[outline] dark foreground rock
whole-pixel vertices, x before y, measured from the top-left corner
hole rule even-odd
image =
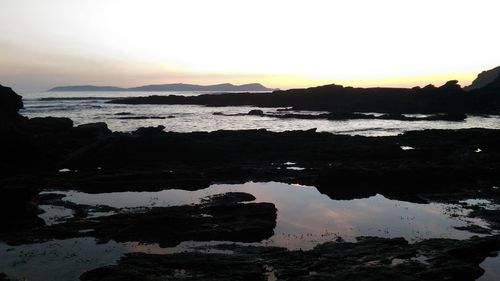
[[[391,239],[375,238],[360,238],[357,243],[333,242],[320,245],[309,251],[290,251],[280,248],[258,247],[248,247],[233,245],[221,245],[217,249],[232,250],[234,254],[218,254],[184,253],[168,255],[154,255],[138,253],[129,254],[122,258],[117,265],[102,267],[83,274],[80,279],[84,281],[104,280],[250,280],[361,280],[365,281],[376,280],[474,280],[483,274],[483,270],[479,267],[479,263],[500,248],[500,238],[496,236],[485,238],[475,238],[465,241],[460,241],[445,239],[433,239],[411,244],[400,238]]]
[[[71,120],[64,118],[25,118],[18,115],[19,97],[8,88],[10,106],[16,118],[3,118],[10,127],[0,131],[0,190],[13,186],[17,188],[33,189],[53,186],[97,192],[116,190],[172,188],[196,189],[220,182],[242,182],[250,180],[295,182],[317,186],[323,192],[333,197],[363,196],[376,193],[405,195],[418,192],[437,191],[454,192],[466,188],[480,189],[500,184],[500,149],[498,142],[500,131],[481,129],[456,130],[432,130],[406,133],[400,136],[375,138],[356,136],[343,136],[307,131],[293,131],[277,133],[261,130],[180,133],[164,132],[164,126],[141,128],[131,133],[112,133],[104,123],[88,124],[74,127]],[[458,94],[461,90],[455,83],[448,83],[439,90]],[[289,170],[281,164],[292,161],[304,170]],[[312,93],[329,93],[329,88],[317,88]],[[63,168],[70,168],[70,173],[58,173]],[[260,115],[264,112],[256,111],[251,114]],[[402,147],[414,148],[404,151]],[[36,194],[36,189],[28,194]],[[429,92],[433,87],[426,87]]]
[[[489,187],[500,184],[500,147],[496,144],[500,138],[500,131],[476,129],[452,131],[433,130],[407,133],[400,136],[375,138],[351,136],[341,136],[311,131],[301,131],[277,133],[263,130],[186,133],[161,132],[161,128],[145,129],[138,134],[116,134],[100,141],[98,145],[89,146],[69,155],[60,165],[80,172],[60,174],[45,179],[53,185],[63,187],[67,185],[89,190],[103,188],[113,189],[121,185],[124,191],[129,185],[141,186],[140,180],[152,186],[185,187],[191,185],[194,189],[218,182],[258,180],[294,182],[317,186],[321,190],[329,194],[342,196],[342,192],[396,193],[407,194],[416,191],[455,191],[465,188]],[[286,162],[293,162],[306,169],[298,171],[289,170],[280,165]],[[402,150],[405,146],[413,148],[412,150]],[[95,169],[102,166],[102,170]]]
[[[5,124],[6,122],[19,117],[18,112],[23,106],[22,97],[18,95],[10,88],[0,85],[0,124]]]
[[[10,281],[12,280],[8,278],[7,275],[3,274],[5,273],[0,273],[0,281]]]
[[[24,224],[17,217],[30,218],[25,225],[32,228],[36,223],[36,203],[33,199],[39,189],[54,187],[95,192],[138,190],[158,190],[167,188],[198,189],[217,183],[255,181],[277,181],[312,185],[332,198],[343,199],[365,197],[380,193],[387,197],[408,200],[419,200],[418,193],[438,192],[451,193],[489,188],[500,185],[500,147],[498,143],[500,131],[481,129],[456,130],[432,130],[406,133],[400,136],[375,138],[356,136],[344,136],[308,131],[271,132],[264,130],[202,132],[184,133],[164,132],[162,126],[139,129],[131,133],[113,133],[102,123],[73,127],[70,119],[50,118],[29,119],[21,117],[11,120],[8,132],[0,137],[0,195],[5,195],[1,213],[5,228],[10,229],[15,224]],[[285,162],[293,162],[304,169],[291,170],[286,167]],[[70,172],[60,173],[63,168],[68,168]],[[10,215],[9,211],[15,211],[18,217]],[[11,188],[17,189],[21,192],[10,192]],[[414,148],[403,151],[402,147]]]
[[[381,193],[387,197],[408,200],[460,200],[479,193],[486,198],[500,198],[496,186],[500,186],[500,131],[480,129],[458,130],[432,130],[406,133],[399,136],[375,138],[318,133],[313,130],[276,133],[262,130],[180,133],[164,132],[164,126],[143,128],[131,133],[113,133],[102,123],[74,127],[71,120],[63,118],[25,118],[18,115],[19,101],[14,95],[10,107],[16,113],[4,118],[0,141],[0,238],[12,244],[91,236],[103,241],[136,241],[171,246],[187,240],[223,240],[247,242],[257,242],[272,236],[276,221],[276,208],[270,203],[240,203],[255,199],[244,194],[232,194],[214,198],[197,205],[160,208],[131,212],[103,208],[116,214],[90,219],[87,214],[99,208],[60,202],[60,196],[36,196],[39,190],[50,187],[98,192],[175,188],[198,189],[217,183],[256,181],[277,181],[312,185],[332,198],[345,199],[364,197]],[[82,280],[149,280],[189,278],[224,280],[257,280],[265,278],[264,274],[274,274],[284,280],[387,280],[472,280],[482,273],[477,265],[490,251],[498,250],[497,237],[460,242],[449,240],[431,240],[409,245],[404,240],[370,239],[355,243],[326,244],[308,252],[271,248],[230,247],[234,255],[179,254],[171,256],[129,255],[118,265],[97,270],[82,276]],[[45,227],[37,215],[36,200],[73,209],[74,217],[65,222]],[[491,223],[491,230],[500,229],[497,210],[473,209],[471,216],[482,218]],[[423,91],[445,91],[450,95],[463,95],[453,82],[439,90],[429,87]],[[313,90],[318,97],[329,94],[330,88]],[[446,103],[446,95],[439,98],[432,96],[432,102]],[[415,261],[422,255],[428,257],[427,264]],[[287,162],[303,169],[288,170]],[[320,109],[314,104],[303,104],[303,109],[309,107]],[[367,98],[374,101],[386,94]],[[254,111],[252,115],[261,116],[264,112]],[[294,103],[302,107],[300,96]],[[472,226],[476,232],[489,232]],[[293,92],[286,92],[287,96],[294,99]]]
[[[111,134],[106,124],[102,123],[91,124],[74,127],[72,120],[65,118],[58,118],[50,117],[29,119],[18,114],[23,105],[22,98],[9,88],[0,86],[0,222],[0,232],[17,231],[22,228],[29,228],[43,225],[43,220],[37,217],[38,211],[35,197],[41,187],[44,178],[44,174],[48,171],[57,171],[61,160],[65,157],[85,146],[95,144],[102,136]]]
[[[333,198],[343,199],[364,197],[380,193],[388,197],[393,198],[425,192],[456,192],[466,189],[478,190],[500,185],[500,147],[498,143],[500,131],[483,129],[451,130],[432,130],[406,133],[400,136],[375,138],[356,136],[342,136],[312,131],[294,131],[278,133],[261,130],[181,133],[163,132],[163,127],[142,128],[133,133],[110,133],[104,125],[94,125],[86,127],[73,127],[67,130],[35,133],[27,128],[22,135],[10,135],[11,141],[0,148],[5,153],[0,162],[5,167],[0,172],[0,187],[44,188],[54,186],[94,192],[137,190],[159,190],[167,188],[178,188],[192,190],[203,188],[215,183],[255,181],[277,181],[312,185]],[[285,162],[294,162],[302,170],[291,170],[286,167]],[[57,171],[67,167],[71,172],[61,173]],[[406,151],[402,147],[413,148]]]
[[[157,207],[146,210],[122,210],[117,214],[94,218],[76,217],[66,222],[32,229],[29,231],[0,236],[5,241],[12,244],[40,242],[55,239],[63,239],[79,237],[95,237],[102,242],[112,240],[120,242],[129,242],[138,241],[142,243],[157,243],[163,247],[175,246],[183,241],[210,241],[259,242],[272,236],[276,221],[277,210],[272,203],[241,203],[256,200],[251,194],[237,192],[218,195],[205,199],[201,204],[166,207]]]
[[[37,190],[34,186],[14,185],[9,185],[5,184],[0,187],[0,233],[4,232],[9,233],[23,229],[30,229],[44,225],[43,220],[38,217],[38,207],[35,200]]]

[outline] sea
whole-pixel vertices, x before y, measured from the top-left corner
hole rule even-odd
[[[370,136],[389,136],[401,134],[408,131],[431,129],[450,129],[481,128],[500,129],[500,115],[469,115],[466,120],[461,122],[441,121],[411,121],[360,119],[354,120],[325,120],[285,119],[250,115],[230,116],[226,115],[245,114],[251,110],[258,109],[270,114],[282,114],[286,113],[305,114],[319,114],[325,112],[293,111],[283,111],[284,108],[261,108],[250,106],[232,107],[211,107],[196,105],[135,105],[113,104],[107,102],[117,98],[150,96],[155,95],[166,96],[170,95],[193,96],[204,94],[217,94],[221,92],[38,92],[22,94],[25,108],[20,113],[30,118],[50,116],[71,118],[76,125],[98,122],[105,122],[111,130],[125,132],[135,131],[138,127],[165,125],[165,131],[179,132],[263,129],[278,132],[293,130],[306,130],[316,128],[318,132],[327,132],[335,134]],[[427,116],[410,114],[406,116]],[[225,113],[221,115],[216,113]]]

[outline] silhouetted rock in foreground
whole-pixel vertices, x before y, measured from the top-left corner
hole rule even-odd
[[[0,85],[0,124],[6,122],[11,119],[19,117],[18,112],[23,106],[22,97],[18,95],[10,88]]]
[[[18,111],[23,107],[22,98],[9,88],[0,86],[0,222],[0,232],[18,231],[19,229],[36,227],[44,224],[43,220],[38,217],[38,210],[35,197],[43,180],[43,174],[48,170],[57,170],[61,157],[77,150],[83,146],[96,142],[102,135],[111,133],[105,124],[84,125],[74,128],[72,120],[65,118],[58,118],[50,117],[29,119],[19,115]]]
[[[34,199],[38,189],[34,185],[24,184],[11,184],[3,182],[2,184],[0,181],[0,233],[6,232],[9,233],[23,229],[29,229],[44,225],[44,221],[38,217],[38,207],[36,204]],[[22,181],[26,181],[26,179],[22,179]]]
[[[12,280],[8,278],[4,273],[0,273],[0,281],[10,281]]]
[[[29,231],[1,237],[9,243],[28,243],[44,241],[55,239],[64,239],[78,237],[95,237],[103,242],[114,240],[120,242],[128,242],[139,241],[143,243],[158,243],[163,247],[172,247],[183,241],[212,241],[259,242],[272,236],[276,223],[276,209],[273,203],[241,203],[256,200],[252,195],[238,192],[216,195],[205,199],[202,203],[195,205],[187,205],[168,207],[156,207],[146,211],[132,212],[128,211],[108,216],[86,219],[79,218],[58,224],[36,228]]]
[[[433,239],[411,244],[401,238],[388,239],[367,237],[359,238],[358,243],[334,242],[326,243],[308,251],[288,251],[282,248],[250,247],[231,245],[217,246],[221,250],[232,250],[233,254],[182,253],[169,255],[155,255],[140,253],[127,254],[117,265],[106,266],[85,273],[80,277],[82,281],[141,280],[149,281],[158,280],[159,276],[166,280],[217,280],[221,281],[244,280],[331,280],[340,281],[361,280],[365,281],[392,280],[424,281],[451,280],[473,281],[483,274],[484,270],[479,267],[479,263],[496,250],[500,249],[500,238],[495,236],[486,238],[475,238],[465,241],[442,239]]]

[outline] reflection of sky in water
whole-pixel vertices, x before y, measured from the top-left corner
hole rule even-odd
[[[107,104],[103,97],[116,97],[178,94],[185,95],[196,95],[200,93],[182,92],[165,92],[161,93],[141,92],[61,92],[57,93],[43,93],[24,95],[25,107],[21,114],[31,117],[51,116],[60,117],[69,117],[77,124],[96,122],[106,122],[113,131],[131,131],[143,126],[153,126],[162,125],[166,127],[165,131],[176,131],[180,132],[226,130],[257,129],[263,128],[274,131],[301,130],[316,128],[320,131],[352,135],[380,136],[385,135],[395,135],[406,131],[428,129],[453,129],[477,127],[486,128],[500,128],[498,117],[494,118],[471,116],[464,122],[430,121],[367,120],[340,120],[336,121],[322,120],[287,119],[253,116],[227,116],[213,115],[214,112],[223,112],[229,114],[245,113],[257,107],[244,106],[240,107],[208,107],[192,105],[129,105]],[[121,119],[116,113],[128,112],[133,116],[165,117],[173,116],[176,118],[158,119],[141,119],[137,120]],[[74,98],[83,97],[86,99],[40,101],[41,97],[69,97]],[[283,113],[271,108],[263,108],[264,112],[276,114]],[[301,111],[293,113],[311,114],[311,112]]]
[[[454,214],[466,215],[458,206],[442,204],[418,204],[387,199],[380,195],[364,199],[346,200],[332,200],[312,187],[279,183],[256,183],[250,182],[242,185],[213,185],[206,189],[196,191],[168,190],[157,192],[128,192],[97,194],[92,194],[70,191],[65,199],[80,204],[97,204],[123,208],[179,205],[199,202],[202,197],[232,191],[241,191],[253,194],[259,202],[273,202],[278,209],[277,226],[273,237],[265,241],[260,245],[284,246],[294,249],[309,249],[318,243],[334,240],[338,235],[350,241],[355,236],[368,235],[386,237],[404,237],[411,240],[434,237],[467,238],[471,236],[469,232],[456,230],[451,226],[461,226],[466,224],[463,216],[449,217],[450,212]],[[160,248],[157,244],[123,243],[110,242],[98,245],[93,238],[79,238],[77,239],[57,240],[38,244],[15,246],[11,246],[0,243],[0,272],[5,272],[11,276],[21,278],[25,277],[32,281],[45,280],[78,280],[78,276],[85,271],[101,266],[114,263],[126,252],[170,253],[196,249],[207,252],[216,252],[208,246],[217,244],[221,241],[200,242],[186,241],[174,248]],[[49,216],[52,222],[56,222],[57,215],[67,215],[66,209],[59,213],[55,211]],[[489,281],[493,279],[483,279]]]
[[[45,205],[40,205],[39,208],[44,212],[38,216],[45,220],[45,223],[48,225],[56,224],[57,223],[73,216],[73,214],[72,210],[61,206]]]
[[[477,281],[496,281],[500,280],[500,256],[498,255],[495,257],[489,257],[484,260],[480,265],[485,271],[484,275],[477,279]]]
[[[209,195],[233,191],[239,191],[251,193],[257,198],[257,202],[271,202],[275,204],[278,210],[277,224],[274,237],[263,243],[267,245],[284,246],[291,248],[311,248],[319,242],[330,241],[338,236],[348,240],[361,236],[404,237],[412,242],[419,239],[445,237],[450,238],[465,239],[472,235],[467,232],[454,229],[453,226],[466,226],[466,212],[457,205],[430,203],[432,204],[419,204],[387,199],[380,195],[364,199],[346,200],[331,200],[328,196],[321,194],[315,187],[297,186],[280,183],[256,183],[250,182],[242,185],[213,185],[209,188],[196,191],[174,190],[165,190],[158,192],[123,192],[99,194],[90,194],[72,191],[64,193],[68,196],[64,198],[75,203],[93,205],[98,204],[121,208],[131,208],[147,206],[167,206],[198,203],[200,199]],[[461,215],[451,217],[451,213]],[[486,225],[480,221],[474,221],[479,224]]]
[[[4,272],[11,277],[33,281],[54,280],[54,281],[73,280],[77,280],[82,273],[89,269],[111,264],[120,258],[127,251],[121,245],[114,242],[103,244],[96,244],[94,239],[89,238],[87,239],[73,239],[52,241],[38,244],[26,245],[13,247],[0,243],[0,272]]]
[[[79,280],[79,276],[86,271],[102,266],[114,264],[126,253],[137,252],[143,252],[155,254],[165,254],[192,250],[192,246],[204,246],[208,242],[192,242],[182,243],[174,248],[161,248],[155,244],[141,244],[136,242],[122,243],[111,242],[100,244],[93,238],[73,238],[75,239],[57,240],[42,243],[17,246],[11,246],[0,242],[0,272],[6,273],[9,277],[18,278],[19,280],[40,281],[74,281]],[[228,251],[219,251],[212,249],[205,249],[201,248],[196,251],[211,253],[231,253]]]

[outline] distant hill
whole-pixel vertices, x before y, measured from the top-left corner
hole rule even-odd
[[[472,83],[472,84],[466,87],[464,87],[464,90],[469,91],[478,89],[482,88],[495,81],[500,75],[500,66],[493,68],[493,69],[481,72],[477,77]]]
[[[207,85],[207,86],[191,84],[176,83],[174,84],[168,84],[150,85],[128,88],[124,88],[109,86],[77,85],[79,86],[61,86],[50,89],[49,92],[76,91],[271,91],[274,89],[267,88],[261,84],[255,83],[240,85],[234,85],[229,83],[212,85]]]

